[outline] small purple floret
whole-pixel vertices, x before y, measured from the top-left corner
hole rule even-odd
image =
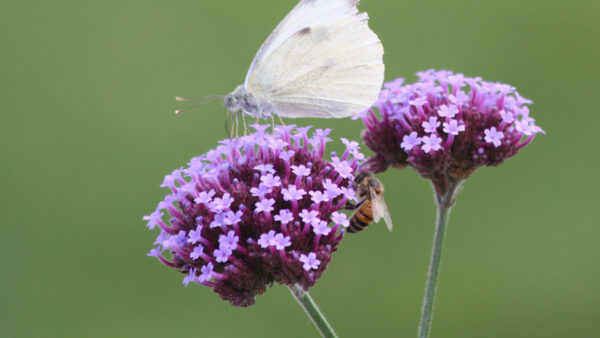
[[[278,250],[283,250],[287,247],[291,245],[291,238],[288,236],[284,236],[283,234],[279,233],[271,240],[271,245],[272,245]]]
[[[307,255],[303,254],[302,253],[299,260],[303,263],[303,269],[307,271],[309,271],[312,269],[317,269],[321,262],[315,257],[317,257],[315,253],[313,252],[312,252]]]
[[[312,221],[312,225],[313,231],[316,235],[328,235],[332,229],[328,227],[328,222],[316,219]]]
[[[282,223],[280,224],[287,224],[294,220],[294,217],[293,213],[286,209],[283,209],[279,211],[279,214],[274,216],[275,221],[278,221]]]
[[[349,226],[349,221],[346,215],[342,213],[334,212],[333,212],[331,216],[331,219],[333,223],[337,225],[341,225],[346,228]]]
[[[272,245],[271,244],[275,237],[276,232],[274,231],[276,230],[271,230],[267,233],[265,233],[261,234],[259,240],[258,238],[258,243],[261,247],[262,248],[267,248]]]

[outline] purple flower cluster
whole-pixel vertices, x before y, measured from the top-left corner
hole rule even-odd
[[[309,127],[279,126],[271,133],[266,132],[267,126],[254,125],[255,133],[236,139],[224,140],[217,148],[191,160],[187,168],[176,170],[166,177],[161,187],[168,187],[171,191],[152,214],[144,217],[150,230],[159,227],[161,231],[149,256],[155,256],[166,265],[185,273],[184,284],[192,282],[210,287],[224,299],[237,306],[253,305],[255,295],[262,293],[274,282],[291,286],[298,284],[306,290],[313,285],[325,270],[344,233],[343,228],[349,225],[345,215],[337,212],[350,200],[355,200],[355,193],[352,187],[353,174],[364,157],[358,150],[358,143],[343,139],[347,149],[341,156],[331,153],[331,161],[324,160],[325,148],[330,130],[317,129],[309,138]],[[165,222],[163,215],[167,215],[171,218]]]
[[[356,116],[362,119],[366,127],[362,135],[367,146],[376,154],[367,161],[367,167],[374,172],[381,172],[389,167],[402,168],[410,164],[422,177],[432,180],[437,192],[444,192],[450,181],[462,181],[480,166],[494,166],[513,156],[522,148],[531,142],[535,134],[543,131],[529,115],[528,105],[533,102],[521,97],[514,87],[505,84],[486,82],[479,78],[471,78],[448,71],[429,70],[418,74],[419,82],[404,85],[401,78],[386,84],[374,106],[380,113],[380,119],[372,108]]]

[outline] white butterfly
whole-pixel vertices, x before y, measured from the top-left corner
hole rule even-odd
[[[360,0],[301,0],[281,22],[269,36],[256,54],[247,74],[244,84],[239,86],[230,94],[225,97],[224,104],[231,112],[242,112],[252,116],[263,118],[276,114],[282,117],[298,118],[303,117],[338,118],[351,116],[370,107],[378,97],[384,79],[383,48],[382,43],[376,35],[368,26],[368,13],[359,13],[357,7]]]

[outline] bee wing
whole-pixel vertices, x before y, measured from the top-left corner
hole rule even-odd
[[[370,193],[372,205],[373,213],[373,218],[376,223],[383,217],[389,231],[392,231],[392,220],[387,205],[385,201],[381,195],[377,195],[374,188],[370,188]]]

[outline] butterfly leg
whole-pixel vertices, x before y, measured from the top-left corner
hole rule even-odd
[[[284,122],[280,116],[278,115],[277,115],[280,122],[282,126],[286,126]]]
[[[247,134],[247,126],[245,116],[247,114],[243,113],[242,114],[242,118],[244,130],[244,136],[248,135]]]
[[[231,114],[230,111],[227,111],[225,123],[224,127],[228,138],[231,138],[232,135],[231,134],[229,128],[230,114]]]
[[[236,139],[239,138],[239,114],[236,114],[235,117],[235,131]]]

